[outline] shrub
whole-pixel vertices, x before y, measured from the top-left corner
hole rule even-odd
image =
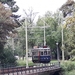
[[[12,65],[16,64],[16,59],[14,55],[13,54],[12,50],[10,48],[8,49],[4,49],[4,53],[3,56],[4,54],[4,59],[2,60],[2,64],[14,64]]]
[[[74,69],[75,67],[75,65],[72,63],[68,63],[66,64],[67,68],[67,71],[70,71]]]
[[[18,66],[26,66],[25,60],[17,60]]]
[[[75,69],[75,62],[69,61],[67,61],[63,63],[62,62],[61,66],[64,71],[71,71]]]
[[[74,61],[75,61],[75,57],[74,57],[69,60]]]

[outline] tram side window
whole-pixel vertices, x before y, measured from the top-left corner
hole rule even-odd
[[[47,55],[47,51],[44,51],[44,55]]]
[[[35,55],[33,56],[37,55],[37,52],[33,52],[32,55]]]
[[[35,55],[35,52],[32,52],[32,55]]]

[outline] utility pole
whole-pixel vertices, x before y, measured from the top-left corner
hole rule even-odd
[[[64,49],[63,38],[63,24],[62,26],[62,59],[64,62]]]
[[[46,46],[46,38],[45,35],[46,37],[45,32],[45,15],[44,17],[44,46]]]
[[[24,23],[25,29],[25,31],[26,35],[25,33],[26,41],[26,67],[28,67],[28,44],[27,33],[27,22],[26,21],[28,20],[25,19]]]
[[[58,46],[58,42],[56,43],[57,49],[57,57],[58,63],[60,59],[59,58],[59,51]]]
[[[26,16],[24,24],[25,28],[25,31],[26,35],[25,33],[26,41],[26,67],[28,67],[28,45],[27,32],[27,27],[29,22],[29,26],[31,23],[31,26],[33,22],[35,17],[38,12],[36,12],[34,13],[32,9],[30,9],[28,10],[29,14],[24,10],[24,12]]]
[[[61,21],[62,25],[61,26],[61,35],[62,41],[61,39],[62,43],[62,59],[64,62],[64,45],[63,40],[64,42],[63,35],[63,23],[64,25],[63,21],[65,20],[60,20],[60,18],[59,19],[58,26],[60,21]],[[59,12],[59,17],[60,17],[60,13]]]
[[[44,46],[46,46],[46,42],[45,33],[45,20],[44,22]]]

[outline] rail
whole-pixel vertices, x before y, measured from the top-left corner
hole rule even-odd
[[[9,68],[4,68],[0,69],[0,74],[5,75],[24,75],[22,74],[26,75],[31,74],[33,75],[34,73],[38,74],[37,73],[48,71],[56,70],[60,69],[60,63],[53,63],[44,65],[43,64],[39,66],[33,66],[28,68],[24,67],[9,67],[11,68],[7,67]]]

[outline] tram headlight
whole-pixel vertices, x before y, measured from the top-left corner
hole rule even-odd
[[[47,57],[47,59],[48,59],[48,58]]]

